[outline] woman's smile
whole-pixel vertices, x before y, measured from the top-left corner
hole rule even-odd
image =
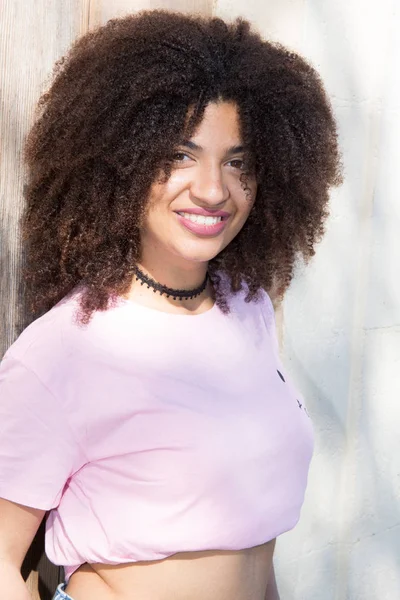
[[[201,236],[213,236],[218,235],[226,228],[230,214],[224,211],[218,211],[214,213],[197,208],[198,209],[185,209],[182,211],[176,211],[180,224],[191,232]]]

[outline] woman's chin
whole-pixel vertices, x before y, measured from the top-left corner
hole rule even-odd
[[[180,251],[176,248],[175,255],[179,257],[186,262],[193,263],[207,263],[214,258],[220,253],[221,249],[220,246],[214,250],[202,248],[194,249],[193,248],[189,250],[187,249]]]

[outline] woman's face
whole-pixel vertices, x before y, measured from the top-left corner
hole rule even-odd
[[[248,176],[246,192],[240,179],[244,169],[242,141],[240,137],[239,120],[236,105],[230,102],[209,103],[206,108],[204,117],[194,135],[188,140],[182,140],[174,155],[170,178],[164,183],[156,182],[151,187],[147,213],[142,229],[141,244],[142,250],[141,263],[159,258],[170,260],[184,267],[208,261],[220,253],[232,240],[242,228],[254,203],[256,188],[255,178]]]

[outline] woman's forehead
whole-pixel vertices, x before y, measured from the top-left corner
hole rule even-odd
[[[207,103],[201,120],[197,125],[195,129],[190,136],[184,135],[181,144],[194,151],[201,152],[205,150],[210,146],[222,146],[226,153],[234,154],[244,150],[241,137],[241,131],[239,113],[236,103],[229,101],[220,101]]]

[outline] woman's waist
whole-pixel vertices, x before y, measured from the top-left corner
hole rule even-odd
[[[263,600],[272,563],[275,540],[257,546],[236,551],[214,550],[191,552],[179,552],[162,560],[144,561],[119,565],[101,564],[85,564],[72,574],[65,591],[75,600],[188,600],[246,600],[250,598],[257,600]]]

